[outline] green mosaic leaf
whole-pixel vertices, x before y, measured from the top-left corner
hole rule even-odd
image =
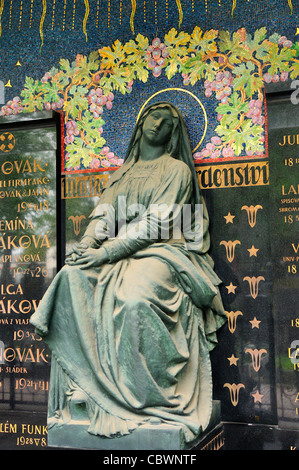
[[[143,58],[146,50],[149,44],[148,38],[147,38],[140,34],[138,34],[136,38],[136,40],[131,39],[129,42],[124,45],[124,50],[127,54],[132,56],[126,60],[130,63],[136,58]]]
[[[193,31],[191,35],[190,44],[188,51],[195,51],[199,52],[199,51],[203,54],[210,52],[216,52],[218,49],[215,39],[218,37],[218,31],[214,30],[209,30],[204,33],[200,28],[196,26]]]
[[[112,47],[104,47],[98,51],[102,59],[100,64],[106,68],[111,68],[115,67],[121,62],[125,60],[125,52],[122,43],[118,40],[116,40]]]
[[[67,74],[65,75],[71,76],[73,73],[75,67],[71,65],[68,59],[61,59],[59,63],[60,65],[61,70],[65,72]]]
[[[297,78],[299,75],[299,62],[295,62],[291,67],[290,72],[290,78],[293,79]]]
[[[250,60],[246,64],[242,64],[235,68],[233,72],[237,75],[233,82],[233,86],[235,90],[244,90],[248,98],[251,98],[254,94],[256,92],[261,89],[264,85],[263,78],[259,76],[256,72],[256,67]]]
[[[239,34],[233,32],[232,39],[229,31],[219,31],[219,51],[229,54],[230,63],[234,64],[238,64],[245,60],[249,60],[251,57],[251,52],[240,43],[241,42]]]
[[[272,44],[269,49],[267,59],[270,63],[270,67],[268,71],[271,75],[273,75],[279,72],[285,71],[289,71],[290,66],[289,62],[293,59],[297,52],[293,49],[284,47],[280,50],[280,49],[278,44]]]
[[[148,71],[145,65],[144,57],[149,43],[147,38],[146,38],[140,34],[138,34],[135,42],[133,39],[124,45],[124,50],[127,55],[126,60],[127,64],[131,67],[129,79],[137,78],[144,83],[148,80]]]
[[[166,45],[170,55],[173,58],[177,56],[181,57],[187,54],[187,47],[185,47],[188,43],[190,39],[190,38],[189,34],[182,31],[179,34],[175,28],[172,28],[165,36],[164,41],[165,45]]]
[[[177,73],[179,65],[179,63],[176,58],[172,58],[174,59],[170,59],[167,67],[166,68],[166,75],[168,79],[170,79]]]

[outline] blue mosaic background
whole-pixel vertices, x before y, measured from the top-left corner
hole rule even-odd
[[[43,26],[43,45],[41,49],[40,23],[43,7],[42,0],[33,0],[33,17],[30,25],[31,0],[20,1],[12,0],[12,11],[10,16],[10,2],[5,0],[1,21],[2,28],[0,41],[1,53],[0,77],[5,83],[10,79],[13,86],[12,90],[7,91],[7,99],[15,95],[22,87],[26,75],[38,78],[62,57],[72,59],[78,54],[87,54],[91,51],[110,44],[119,38],[123,43],[134,37],[130,24],[130,18],[132,9],[130,0],[122,0],[122,17],[120,25],[119,0],[110,0],[110,27],[108,27],[108,0],[89,0],[89,14],[86,25],[87,39],[82,28],[85,14],[85,3],[81,0],[76,0],[75,21],[73,26],[73,10],[74,0],[66,0],[65,20],[63,23],[64,7],[64,0],[56,1],[54,23],[52,30],[53,8],[53,0],[47,0],[47,8]],[[298,26],[299,4],[293,1],[293,12],[289,6],[287,0],[260,1],[256,0],[237,0],[236,7],[232,15],[233,0],[206,0],[207,12],[204,0],[194,0],[194,13],[191,0],[181,0],[183,18],[180,28],[178,8],[175,0],[168,0],[168,18],[166,18],[166,0],[157,0],[157,25],[155,22],[154,1],[146,0],[146,22],[144,22],[143,1],[137,0],[134,21],[135,34],[140,33],[149,37],[161,37],[173,27],[190,33],[197,24],[202,30],[214,29],[234,31],[243,27],[250,33],[263,26],[267,28],[269,35],[276,32],[293,40]],[[20,6],[22,2],[22,19],[20,24]],[[98,3],[99,7],[98,26],[96,16]],[[14,67],[19,60],[23,67]]]
[[[263,1],[253,0],[237,0],[233,11],[233,0],[182,0],[136,1],[136,10],[133,18],[132,11],[133,0],[60,0],[11,0],[2,2],[0,48],[1,46],[0,79],[5,83],[5,102],[19,95],[23,88],[26,76],[40,79],[51,67],[58,66],[61,57],[74,61],[77,54],[87,55],[92,51],[111,44],[118,39],[123,43],[133,38],[139,33],[151,39],[159,37],[163,40],[164,35],[172,28],[190,33],[197,24],[203,31],[212,29],[234,31],[244,27],[252,35],[259,27],[267,27],[268,37],[274,33],[287,36],[293,42],[299,38],[296,34],[299,23],[299,2],[284,0]],[[217,123],[214,110],[217,103],[215,98],[205,98],[203,84],[197,84],[193,87],[183,85],[183,80],[177,75],[169,81],[164,74],[157,78],[150,75],[146,84],[136,82],[130,95],[122,96],[119,92],[115,97],[113,114],[105,116],[106,123],[105,136],[107,143],[118,156],[123,157],[137,114],[144,102],[156,91],[169,87],[177,87],[189,89],[203,102],[208,116],[208,129],[204,142],[208,142],[214,134],[214,130]],[[201,136],[204,123],[202,112],[185,101],[186,94],[178,94],[175,100],[171,94],[171,100],[181,107],[188,125],[191,142],[193,149]],[[181,4],[181,13],[177,7]]]

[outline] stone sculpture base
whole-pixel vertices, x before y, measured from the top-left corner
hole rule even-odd
[[[112,438],[105,438],[88,433],[89,421],[85,419],[77,405],[74,405],[72,416],[73,419],[66,424],[51,427],[48,431],[48,446],[78,449],[109,450],[179,450],[190,449],[199,450],[202,448],[208,447],[209,443],[215,441],[215,449],[222,446],[223,441],[222,434],[222,429],[220,415],[220,401],[213,401],[213,407],[212,416],[208,428],[194,441],[186,445],[184,442],[182,429],[178,426],[156,422],[153,418],[151,423],[141,426],[130,434],[125,436]]]

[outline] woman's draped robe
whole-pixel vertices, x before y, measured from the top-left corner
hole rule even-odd
[[[105,248],[110,261],[94,269],[81,269],[77,266],[65,266],[56,276],[30,321],[44,338],[52,352],[52,359],[48,414],[49,426],[67,419],[68,399],[77,388],[85,391],[90,419],[89,432],[108,437],[126,434],[155,416],[163,421],[182,426],[186,441],[191,441],[208,426],[212,407],[212,383],[209,351],[217,344],[216,332],[226,319],[218,288],[220,281],[214,272],[211,259],[203,248],[201,254],[187,250],[184,236],[175,232],[177,210],[170,212],[169,207],[179,209],[190,202],[192,187],[190,170],[186,164],[166,155],[154,161],[133,165],[120,179],[107,187],[91,217],[91,222],[83,239]],[[136,221],[137,202],[145,207]],[[166,234],[169,222],[169,237],[160,238]],[[119,227],[114,226],[121,219]]]

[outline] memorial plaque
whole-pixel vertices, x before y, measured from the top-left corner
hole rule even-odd
[[[207,203],[211,222],[211,255],[215,263],[215,269],[222,281],[221,292],[228,322],[220,331],[218,335],[219,346],[212,352],[214,397],[221,400],[222,419],[226,421],[276,424],[275,373],[275,363],[272,310],[271,261],[270,243],[271,229],[269,223],[269,161],[265,159],[249,159],[229,164],[213,163],[202,164],[197,167],[198,180]]]
[[[50,365],[50,354],[42,338],[35,333],[33,326],[29,324],[29,319],[35,310],[60,265],[60,242],[58,248],[58,242],[60,226],[58,222],[61,208],[60,201],[60,191],[57,191],[57,172],[60,168],[57,158],[59,151],[59,139],[57,135],[58,121],[53,117],[48,119],[16,122],[0,125],[0,197],[1,201],[0,216],[0,411],[0,447],[11,448],[22,446],[33,448],[39,448],[46,445],[46,418]],[[37,412],[33,418],[27,411]]]
[[[277,394],[278,424],[282,427],[298,430],[299,414],[299,388],[298,384],[299,374],[299,253],[299,124],[298,106],[292,103],[290,94],[286,93],[269,97],[268,109],[269,127],[270,188],[271,208],[270,212],[272,232],[271,240],[273,265],[273,307],[275,323]]]
[[[198,178],[208,205],[211,221],[211,253],[215,263],[215,270],[223,281],[221,293],[228,317],[228,324],[219,333],[219,347],[212,352],[215,399],[221,399],[222,419],[227,422],[278,425],[279,436],[285,449],[295,449],[298,439],[299,399],[298,377],[299,371],[299,314],[298,310],[299,292],[299,249],[298,245],[299,221],[299,196],[298,185],[299,163],[299,121],[298,106],[292,104],[290,93],[280,93],[267,96],[268,138],[268,158],[247,160],[226,165],[217,162],[203,164],[198,167]],[[252,432],[250,445],[257,449],[262,435],[267,440],[266,432]],[[234,437],[234,449],[244,446],[244,436],[237,433]]]

